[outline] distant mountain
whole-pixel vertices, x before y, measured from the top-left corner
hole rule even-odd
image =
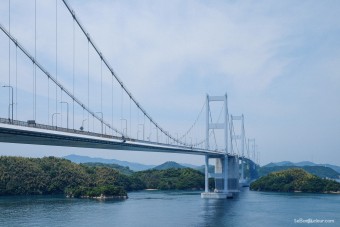
[[[275,163],[272,162],[262,167],[268,167],[283,166],[294,166],[295,164],[289,161],[284,161]]]
[[[178,169],[187,168],[191,168],[200,171],[201,173],[205,173],[205,165],[198,166],[189,164],[179,164],[173,161],[169,161],[153,168],[154,169],[159,170],[163,170],[173,168],[180,168]],[[213,165],[209,165],[209,171],[210,173],[214,173],[215,169],[215,166]]]
[[[93,163],[97,163],[116,164],[125,167],[129,167],[130,170],[136,171],[140,171],[149,169],[155,167],[155,165],[145,165],[143,164],[130,162],[113,159],[94,158],[86,156],[75,155],[73,154],[71,155],[69,155],[62,158],[64,158],[76,163],[89,163],[89,162]]]
[[[184,163],[178,163],[181,165],[185,167],[191,168],[194,169],[198,169],[200,166],[190,164]]]
[[[180,169],[184,168],[188,168],[188,167],[181,165],[173,161],[169,161],[167,162],[166,162],[153,168],[153,169],[160,170],[164,170],[174,168]]]
[[[295,164],[289,161],[284,161],[276,163],[274,163],[278,166],[294,166]]]
[[[205,165],[203,165],[198,167],[195,169],[201,172],[204,173],[205,173]],[[215,166],[213,165],[209,165],[209,173],[214,173],[215,171]]]
[[[319,166],[323,166],[331,168],[339,173],[340,173],[340,166],[333,165],[329,164],[319,164]]]
[[[304,161],[295,163],[287,161],[283,161],[283,162],[272,163],[272,162],[262,167],[266,167],[283,166],[296,166],[300,167],[305,166],[319,166],[328,167],[334,170],[340,174],[340,166],[333,165],[329,164],[318,164],[308,161]]]
[[[271,162],[272,163],[267,163],[269,164],[262,166],[265,167],[271,167],[278,166],[276,164]]]
[[[117,170],[121,173],[127,175],[131,175],[135,172],[131,170],[130,169],[129,167],[125,167],[117,164],[102,163],[96,162],[88,162],[86,163],[81,163],[82,165],[92,167],[105,167]]]
[[[318,165],[314,163],[309,161],[304,161],[300,162],[294,163],[295,166],[314,166]]]

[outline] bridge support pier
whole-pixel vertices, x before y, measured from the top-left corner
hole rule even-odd
[[[225,154],[217,155],[205,156],[205,192],[201,194],[201,198],[214,198],[218,199],[223,198],[223,199],[233,197],[233,193],[239,192],[238,187],[239,174],[238,157],[234,156],[228,154],[228,134],[229,128],[228,124],[229,118],[227,100],[227,93],[223,96],[211,96],[207,95],[206,100],[206,149],[209,150],[209,141],[210,135],[209,131],[212,130],[219,129],[224,131],[224,146]],[[210,122],[211,115],[209,102],[223,102],[224,106],[224,122],[222,123]],[[212,158],[216,160],[214,173],[209,173],[209,158]],[[209,177],[215,179],[215,188],[212,193],[209,190]]]
[[[241,164],[241,173],[240,180],[243,181],[245,180],[245,178],[244,174],[245,176],[244,171],[244,158],[242,158],[244,157],[240,158]]]
[[[209,191],[209,175],[208,177],[209,173],[209,156],[205,156],[205,193],[208,193]]]
[[[215,168],[215,173],[209,173],[209,156],[206,156],[205,167],[205,192],[201,194],[201,198],[222,199],[231,198],[235,196],[235,194],[239,192],[239,186],[238,181],[239,177],[238,164],[238,157],[226,155],[221,157],[210,157],[216,159]],[[209,191],[209,178],[215,178],[215,188],[213,191]]]
[[[229,164],[228,181],[228,191],[233,194],[238,193],[239,191],[239,160],[237,156],[230,156],[228,160]]]
[[[240,187],[249,187],[249,178],[248,180],[245,176],[245,158],[243,157],[239,159],[241,160],[240,180],[239,181]]]

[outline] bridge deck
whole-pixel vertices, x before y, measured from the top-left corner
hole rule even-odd
[[[130,150],[137,151],[158,152],[175,153],[201,155],[206,155],[219,157],[225,155],[223,152],[207,150],[191,147],[145,141],[127,138],[118,137],[109,135],[94,133],[45,125],[37,124],[28,124],[27,122],[17,121],[10,122],[8,119],[0,118],[0,142],[42,145],[91,148],[117,150]]]

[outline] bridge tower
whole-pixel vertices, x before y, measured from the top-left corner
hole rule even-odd
[[[244,117],[243,113],[241,116],[237,116],[231,115],[231,119],[230,126],[231,133],[230,137],[231,141],[231,152],[234,153],[235,153],[234,147],[235,148],[233,140],[236,144],[236,148],[238,149],[237,142],[238,140],[241,147],[240,155],[241,166],[240,175],[240,185],[245,186],[247,185],[244,172],[245,172],[244,163],[245,165],[245,154],[244,150],[245,140],[244,118]],[[238,134],[235,134],[234,129],[234,121],[241,121],[240,129]]]
[[[225,198],[232,197],[234,193],[239,191],[238,186],[238,160],[237,156],[228,153],[228,149],[229,117],[227,101],[227,93],[223,96],[212,96],[206,95],[206,100],[206,150],[210,150],[210,130],[220,129],[224,131],[223,139],[224,141],[224,155],[205,155],[205,192],[201,194],[201,198]],[[210,102],[223,102],[224,108],[224,123],[218,123],[210,122],[210,117],[211,111],[210,106]],[[212,158],[216,160],[215,165],[215,173],[209,173],[209,159]],[[215,188],[213,192],[209,192],[209,178],[215,178]]]

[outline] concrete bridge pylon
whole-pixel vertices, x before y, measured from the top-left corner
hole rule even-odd
[[[227,93],[223,96],[212,96],[206,95],[206,149],[209,150],[210,148],[209,137],[210,139],[210,130],[224,130],[223,140],[224,140],[224,155],[205,155],[205,191],[201,194],[201,198],[210,198],[223,199],[232,197],[239,192],[239,171],[238,162],[239,164],[238,156],[236,155],[229,154],[228,150],[229,122],[229,118],[227,98]],[[224,123],[215,123],[210,121],[211,111],[210,106],[210,102],[223,102],[224,108]],[[209,159],[215,159],[215,169],[214,173],[209,173]],[[214,178],[215,182],[215,189],[212,191],[209,190],[209,178]]]

